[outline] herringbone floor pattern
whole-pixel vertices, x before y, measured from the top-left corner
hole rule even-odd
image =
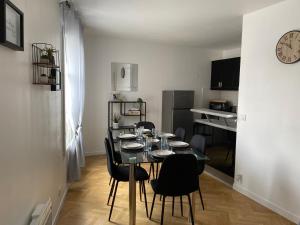
[[[128,183],[120,183],[118,190],[114,210],[112,216],[112,222],[108,222],[108,216],[110,207],[106,205],[107,198],[109,190],[109,176],[107,172],[105,156],[95,156],[91,157],[87,157],[87,164],[83,171],[81,181],[71,185],[63,208],[58,221],[58,225],[104,225],[113,224],[128,225]],[[200,201],[197,197],[195,216],[197,225],[292,225],[294,224],[235,191],[221,183],[206,175],[202,175],[200,181],[205,207],[205,212],[201,209]],[[151,222],[146,216],[144,202],[140,202],[139,198],[138,185],[137,186],[137,225],[159,225],[161,209],[161,202],[157,198]],[[188,209],[187,199],[184,199],[184,217],[180,217],[180,209],[179,198],[175,203],[175,216],[171,217],[171,197],[166,203],[164,224],[181,225],[189,224],[187,221]],[[152,200],[153,194],[151,187],[147,184],[146,189],[147,189],[148,207],[150,208]]]

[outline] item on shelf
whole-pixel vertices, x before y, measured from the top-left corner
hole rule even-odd
[[[135,108],[130,108],[129,110],[128,108],[127,115],[137,115],[137,116],[141,115],[141,111],[139,109]]]
[[[53,47],[49,47],[49,49],[46,45],[43,50],[42,48],[42,54],[40,58],[40,63],[55,65],[55,63],[54,52],[56,51]]]
[[[137,98],[137,106],[140,111],[142,110],[143,100],[142,98]]]
[[[119,122],[121,118],[121,116],[119,114],[115,113],[114,112],[113,119],[113,127],[114,129],[118,129],[119,127]]]
[[[45,84],[49,83],[48,82],[48,78],[46,74],[41,74],[40,77],[40,83]]]

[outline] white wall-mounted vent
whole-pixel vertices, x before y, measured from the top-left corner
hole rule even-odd
[[[52,225],[52,202],[50,198],[49,199],[46,203],[39,204],[35,207],[34,212],[33,212],[31,217],[31,221],[30,225]]]

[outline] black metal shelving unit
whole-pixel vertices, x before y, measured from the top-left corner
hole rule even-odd
[[[141,102],[135,101],[108,101],[108,127],[113,130],[129,130],[134,129],[134,124],[130,125],[119,126],[119,128],[115,129],[112,126],[113,121],[113,117],[114,113],[118,113],[123,117],[135,117],[137,118],[137,122],[142,121],[146,121],[146,119],[147,105],[145,101]],[[128,114],[128,111],[127,111],[130,104],[131,106],[134,104],[139,104],[139,115],[136,115]],[[117,105],[119,106],[117,110],[115,110],[115,106]]]
[[[60,64],[59,51],[54,48],[52,44],[44,43],[33,43],[32,46],[32,54],[33,76],[33,84],[36,85],[47,85],[51,86],[51,91],[57,91],[61,90],[61,77]],[[51,56],[45,57],[45,53],[50,48],[52,53]],[[41,76],[43,76],[47,78],[46,82],[42,80]]]

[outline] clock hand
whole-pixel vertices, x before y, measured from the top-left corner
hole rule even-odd
[[[290,45],[286,43],[282,42],[281,43],[281,44],[286,46],[291,49],[292,49]]]

